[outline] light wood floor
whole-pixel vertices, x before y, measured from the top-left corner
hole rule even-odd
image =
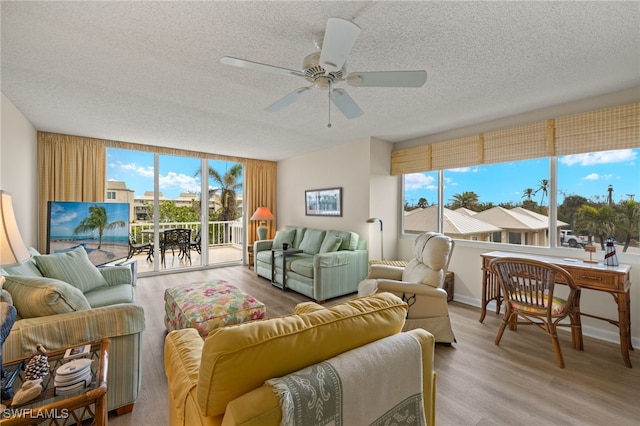
[[[436,345],[435,364],[438,376],[437,387],[436,417],[438,425],[636,425],[640,424],[640,351],[631,352],[632,369],[624,367],[618,345],[585,337],[585,350],[581,352],[572,349],[569,333],[560,336],[566,369],[557,369],[550,340],[542,331],[532,327],[520,327],[517,332],[506,331],[499,347],[493,343],[500,319],[494,314],[488,314],[484,324],[478,323],[479,309],[453,301],[448,305],[457,342],[450,347]],[[291,313],[295,304],[309,299],[291,291],[284,292],[275,288],[248,268],[237,266],[138,279],[137,300],[145,308],[146,326],[144,337],[144,367],[141,393],[132,413],[121,416],[110,415],[109,422],[112,426],[144,425],[167,426],[167,385],[163,367],[164,317],[163,289],[182,283],[213,279],[224,279],[255,296],[266,305],[268,317]],[[327,307],[351,296],[327,301]]]

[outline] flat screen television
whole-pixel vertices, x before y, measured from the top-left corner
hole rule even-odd
[[[129,237],[129,203],[80,202],[51,201],[48,204],[47,236],[47,253],[61,253],[75,248],[80,245],[84,247],[92,263],[97,266],[116,261],[127,257]]]

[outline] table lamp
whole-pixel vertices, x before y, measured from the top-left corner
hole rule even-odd
[[[381,260],[384,260],[383,247],[383,223],[381,219],[377,218],[370,218],[366,220],[367,223],[371,223],[380,222],[381,242],[380,241],[381,247]]]
[[[249,220],[256,221],[260,221],[257,230],[258,240],[265,240],[267,236],[268,229],[266,225],[266,221],[270,221],[274,220],[274,217],[270,211],[267,207],[259,207],[254,213]]]
[[[11,196],[7,192],[0,190],[0,267],[17,265],[29,259],[31,255],[23,241],[18,229],[12,204]],[[0,301],[0,367],[2,364],[2,346],[8,335],[16,317],[15,307],[4,301]],[[15,372],[11,374],[3,368],[0,378],[0,388],[2,392],[3,399],[11,396],[10,388],[12,380],[15,376]],[[0,290],[5,279],[4,277],[0,276]]]

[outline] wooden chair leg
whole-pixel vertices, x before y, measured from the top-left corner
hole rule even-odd
[[[496,336],[495,341],[494,340],[495,345],[499,345],[499,343],[502,337],[507,325],[510,321],[507,317],[506,313],[501,322],[501,324],[498,333]]]
[[[557,335],[555,327],[554,328],[551,324],[550,327],[551,335],[555,356],[556,360],[559,368],[563,368],[565,367],[562,354]]]

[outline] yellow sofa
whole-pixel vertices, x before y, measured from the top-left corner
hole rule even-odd
[[[294,314],[265,320],[246,323],[215,330],[203,341],[195,329],[176,330],[167,335],[164,350],[165,370],[168,380],[170,425],[279,425],[281,418],[280,402],[271,387],[263,385],[267,379],[280,377],[375,341],[401,332],[408,307],[400,298],[389,293],[380,293],[374,295],[355,299],[327,308],[312,302],[303,303],[297,306]],[[433,426],[435,418],[435,385],[436,375],[433,369],[434,337],[425,330],[417,329],[408,332],[419,341],[422,349],[423,395],[427,423]]]

